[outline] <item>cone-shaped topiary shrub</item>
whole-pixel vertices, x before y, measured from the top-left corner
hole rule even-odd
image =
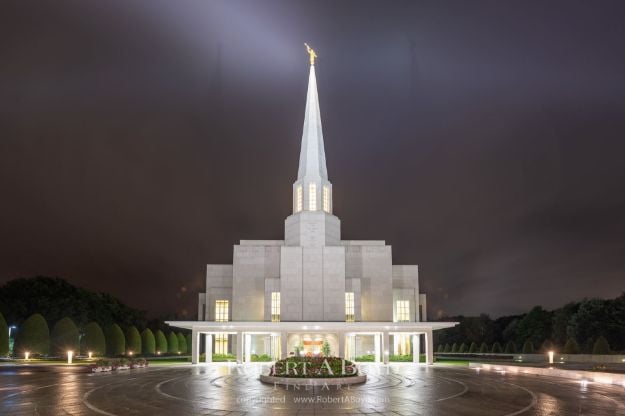
[[[140,354],[142,350],[142,341],[141,336],[139,332],[135,326],[130,326],[126,332],[126,349],[128,353],[136,354]]]
[[[534,348],[532,342],[529,340],[527,340],[524,344],[522,349],[522,353],[525,354],[533,354],[534,352]]]
[[[599,336],[595,342],[593,346],[592,354],[593,354],[603,355],[610,354],[610,347],[608,342],[606,338],[602,336]]]
[[[451,346],[449,344],[445,344],[444,351],[446,353],[452,352],[451,351]]]
[[[77,327],[69,317],[65,317],[58,321],[54,326],[51,332],[51,349],[53,354],[60,357],[64,357],[67,355],[67,351],[72,351],[77,355],[79,351],[79,332]]]
[[[480,345],[479,353],[488,353],[489,351],[488,345],[484,342]]]
[[[513,354],[517,351],[515,343],[513,341],[509,341],[506,345],[505,349],[505,353],[508,354]]]
[[[465,343],[462,343],[459,348],[458,351],[460,353],[466,353],[467,351],[467,347]]]
[[[580,350],[579,346],[577,342],[574,338],[568,338],[568,339],[564,347],[564,353],[567,354],[579,354]]]
[[[190,354],[192,353],[192,339],[191,334],[187,334],[185,337],[187,348],[187,353]]]
[[[476,353],[478,350],[477,344],[474,342],[473,341],[470,345],[468,353]]]
[[[453,343],[451,348],[451,352],[453,353],[457,353],[458,351],[458,347],[457,343]]]
[[[41,314],[33,314],[21,325],[17,333],[15,349],[15,355],[19,356],[23,356],[25,352],[29,352],[31,355],[49,355],[50,339],[50,335],[48,326],[45,320]]]
[[[170,331],[168,335],[167,342],[168,347],[167,351],[171,354],[177,354],[179,350],[178,339],[177,335],[172,331]]]
[[[2,314],[0,312],[0,356],[7,356],[9,353],[9,345],[8,326]]]
[[[444,346],[441,344],[439,344],[437,350],[438,353],[440,353],[444,352]]]
[[[118,324],[113,324],[108,327],[106,332],[107,350],[107,354],[110,356],[115,356],[124,355],[126,348],[125,337],[123,332]]]
[[[91,322],[85,326],[81,344],[81,351],[83,355],[87,355],[90,351],[94,356],[99,357],[106,355],[106,341],[104,333],[99,324],[95,322]]]
[[[177,335],[178,339],[178,344],[179,352],[182,354],[186,354],[187,352],[187,346],[186,339],[182,333],[178,333]]]
[[[163,332],[160,329],[155,332],[156,350],[157,354],[166,354],[168,350],[168,344],[167,339]]]
[[[142,343],[142,355],[154,355],[156,350],[156,344],[155,337],[152,331],[148,327],[141,333]]]
[[[491,352],[494,354],[500,354],[502,353],[502,349],[500,344],[497,342],[495,342],[492,347],[492,348]]]

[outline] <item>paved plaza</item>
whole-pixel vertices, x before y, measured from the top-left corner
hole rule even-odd
[[[241,414],[262,415],[365,414],[410,415],[606,415],[625,414],[625,387],[524,375],[501,374],[494,372],[479,372],[462,367],[423,366],[401,365],[389,367],[375,366],[368,367],[369,379],[366,384],[338,389],[334,387],[312,389],[263,385],[258,380],[258,366],[230,366],[214,364],[209,366],[183,366],[140,369],[110,374],[89,374],[74,368],[0,367],[0,414],[7,415],[235,415]]]

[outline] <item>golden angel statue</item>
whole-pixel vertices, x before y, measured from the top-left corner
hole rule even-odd
[[[317,58],[317,55],[315,51],[306,43],[305,44],[306,48],[309,55],[310,63],[312,65],[314,65],[315,58]]]

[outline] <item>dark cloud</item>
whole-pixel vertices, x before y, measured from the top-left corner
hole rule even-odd
[[[615,296],[625,289],[625,164],[622,160],[625,132],[625,8],[622,2],[450,2],[369,2],[181,1],[33,2],[7,1],[0,8],[0,281],[37,274],[60,275],[86,288],[107,291],[154,314],[195,310],[197,291],[203,287],[204,264],[231,262],[232,246],[238,239],[280,239],[291,204],[291,185],[296,175],[307,75],[304,40],[319,50],[318,80],[329,174],[333,183],[336,214],[342,219],[344,239],[385,239],[393,246],[395,263],[419,263],[432,314],[514,313],[538,303],[550,308],[585,296]]]

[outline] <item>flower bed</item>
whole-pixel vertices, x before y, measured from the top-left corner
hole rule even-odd
[[[102,372],[108,372],[116,370],[124,370],[138,368],[143,368],[148,366],[148,362],[145,358],[129,359],[131,360],[123,358],[119,359],[112,360],[104,359],[99,359],[92,365],[90,367],[91,372],[97,373]]]
[[[337,357],[290,357],[275,362],[272,366],[269,375],[275,377],[298,378],[336,378],[353,377],[358,375],[358,370],[355,364],[348,360]]]

